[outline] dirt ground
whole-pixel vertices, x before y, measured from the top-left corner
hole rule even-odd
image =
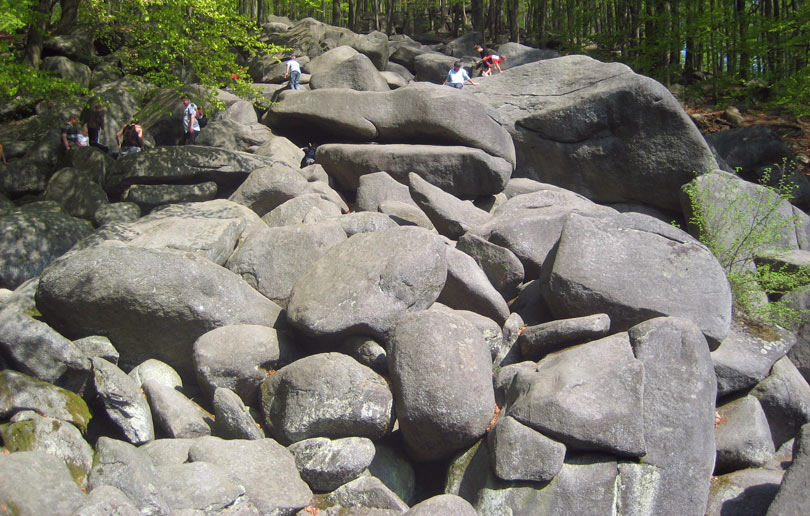
[[[784,140],[793,150],[804,174],[810,176],[810,117],[793,117],[782,114],[781,115],[764,112],[747,112],[742,114],[743,119],[742,126],[745,127],[755,125],[767,125]],[[712,133],[732,128],[732,124],[723,117],[723,110],[715,111],[705,107],[695,106],[686,106],[686,110],[690,115],[699,114],[707,122],[703,132]]]

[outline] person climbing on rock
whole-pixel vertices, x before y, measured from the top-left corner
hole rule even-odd
[[[477,45],[473,48],[479,53],[480,59],[476,63],[476,69],[481,69],[481,75],[490,75],[490,63],[485,61],[484,59],[489,53],[488,49],[484,46],[480,45]]]
[[[447,85],[458,89],[462,89],[464,83],[467,82],[475,86],[479,85],[472,80],[465,69],[461,67],[461,62],[456,62],[451,70],[449,70],[447,77],[443,83],[443,85]]]
[[[295,55],[292,55],[288,60],[286,66],[286,72],[284,76],[285,78],[289,77],[290,81],[290,88],[294,90],[300,90],[299,82],[301,73],[300,69],[300,65],[297,61]]]
[[[80,132],[79,121],[79,116],[74,114],[69,115],[68,121],[61,131],[61,138],[64,149],[68,151],[73,147],[79,145],[78,141]]]
[[[502,71],[500,64],[506,60],[506,55],[499,55],[494,53],[486,56],[481,61],[485,66],[484,71],[482,71],[482,75],[491,75],[492,71],[492,64],[496,67],[499,73],[503,72]]]
[[[307,146],[301,149],[304,153],[304,156],[301,162],[300,169],[315,163],[315,159],[317,148],[313,143],[309,142]]]
[[[100,133],[104,131],[105,119],[105,112],[103,104],[97,103],[92,111],[88,114],[86,124],[88,131],[89,145],[98,148],[104,152],[108,152],[108,147],[100,143]]]
[[[196,143],[196,139],[200,131],[200,126],[197,117],[197,106],[190,99],[190,95],[184,95],[182,102],[184,106],[183,117],[183,126],[184,132],[183,145],[193,145]]]

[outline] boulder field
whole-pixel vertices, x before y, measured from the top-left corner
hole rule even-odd
[[[212,113],[195,146],[177,146],[182,105],[169,90],[144,98],[133,96],[133,78],[110,78],[93,91],[108,103],[108,125],[139,116],[146,132],[147,150],[115,159],[92,146],[58,154],[56,128],[75,106],[45,107],[24,121],[0,124],[8,164],[0,166],[0,509],[19,515],[283,516],[321,514],[407,516],[802,514],[806,495],[810,404],[808,328],[757,327],[737,316],[725,270],[709,249],[682,227],[698,205],[683,201],[683,185],[692,182],[708,206],[747,213],[757,207],[729,200],[728,192],[768,193],[761,187],[718,169],[724,165],[667,88],[625,66],[508,44],[505,70],[459,91],[439,85],[453,60],[473,63],[476,34],[434,47],[379,33],[361,35],[313,21],[276,19],[263,27],[268,40],[294,49],[303,66],[302,91],[285,90],[284,66],[270,55],[250,62],[249,72],[270,104],[266,111],[221,90],[224,109]],[[810,219],[800,198],[795,205],[777,199],[778,211],[796,220],[780,237],[790,263],[807,264],[810,253]],[[708,218],[705,230],[725,239],[745,230]],[[316,164],[300,168],[304,144],[317,144]],[[807,287],[788,295],[797,306],[809,306]],[[735,142],[725,139],[721,146],[731,156]]]

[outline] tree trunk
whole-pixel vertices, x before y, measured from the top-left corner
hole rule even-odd
[[[41,54],[48,26],[49,19],[54,0],[40,0],[32,15],[32,20],[27,31],[27,37],[24,52],[23,64],[38,69],[41,63]]]
[[[485,29],[484,24],[484,4],[483,0],[471,0],[471,11],[473,30],[479,32],[483,35]]]
[[[507,13],[508,19],[510,37],[510,41],[518,43],[520,42],[519,31],[519,0],[508,0],[508,9]]]
[[[60,0],[61,10],[61,17],[56,31],[60,34],[69,34],[74,30],[77,24],[79,7],[80,0]]]

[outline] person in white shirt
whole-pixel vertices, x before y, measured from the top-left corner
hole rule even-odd
[[[479,84],[472,80],[465,69],[461,67],[461,62],[456,62],[448,73],[447,77],[443,83],[443,85],[447,85],[458,89],[462,88],[464,83],[468,82],[473,85],[477,86]]]
[[[290,81],[290,88],[294,90],[300,90],[299,81],[301,73],[300,65],[297,61],[294,54],[287,61],[286,69],[285,78],[289,77]]]

